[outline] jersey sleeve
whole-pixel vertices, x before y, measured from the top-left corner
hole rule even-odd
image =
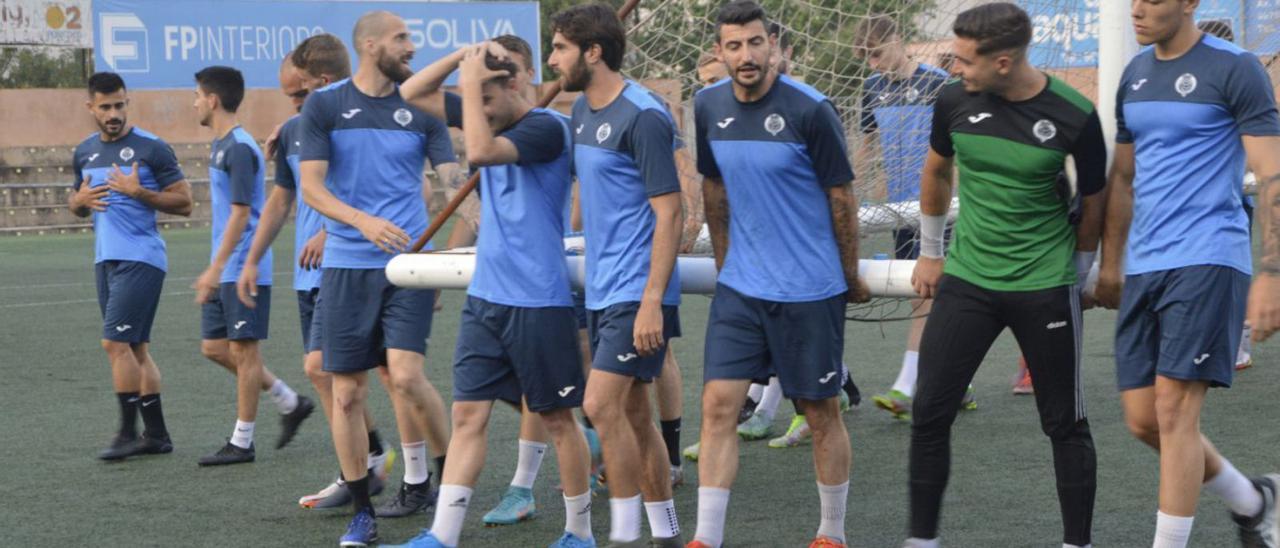
[[[463,128],[462,99],[460,95],[450,92],[444,92],[444,107],[446,120],[446,126],[461,129]]]
[[[74,179],[71,186],[73,190],[78,191],[80,188],[83,181],[83,169],[81,148],[79,146],[73,151],[72,166]]]
[[[1115,115],[1116,127],[1115,141],[1120,144],[1132,144],[1134,141],[1134,136],[1125,123],[1124,112],[1125,99],[1129,88],[1128,79],[1129,71],[1127,67],[1121,79],[1119,87],[1116,93]]]
[[[1255,56],[1247,53],[1238,56],[1228,77],[1226,92],[1230,110],[1241,134],[1251,136],[1280,136],[1280,115],[1278,115],[1275,97],[1267,72]]]
[[[564,152],[565,146],[564,126],[554,116],[541,113],[535,113],[529,115],[499,135],[514,144],[518,154],[517,165],[527,165],[549,162],[556,159]]]
[[[805,144],[819,185],[823,187],[832,187],[847,184],[854,179],[854,174],[848,158],[846,141],[842,124],[834,107],[830,101],[824,100],[814,106],[804,129]]]
[[[424,116],[426,123],[425,133],[426,137],[426,154],[433,167],[443,164],[457,162],[448,128],[442,121],[430,116]]]
[[[236,143],[229,148],[226,153],[226,160],[231,200],[233,204],[251,205],[253,201],[256,183],[256,176],[258,159],[249,145],[242,143]]]
[[[296,191],[296,184],[292,167],[288,161],[287,151],[289,147],[283,142],[278,142],[275,151],[274,159],[275,163],[275,174],[274,179],[276,184],[281,187],[289,190]],[[279,139],[283,141],[291,137],[283,131]]]
[[[298,133],[301,144],[300,161],[314,160],[330,161],[331,147],[331,139],[330,132],[334,126],[335,116],[329,101],[327,95],[335,92],[313,93],[306,101],[300,116]]]
[[[721,177],[708,137],[708,118],[706,108],[699,105],[695,102],[695,137],[696,165],[699,173],[706,177]]]
[[[860,100],[860,130],[864,133],[869,134],[878,131],[878,126],[874,114],[874,110],[872,107],[874,100],[874,94],[870,92],[864,87],[863,95]]]
[[[950,128],[951,112],[954,107],[952,97],[952,88],[944,87],[940,92],[933,109],[933,115],[929,140],[931,149],[941,156],[949,158],[955,154]]]
[[[674,146],[675,142],[674,129],[669,119],[657,110],[647,109],[638,114],[629,133],[629,145],[649,198],[680,191],[679,181],[674,159]]]
[[[1105,189],[1107,155],[1106,144],[1098,113],[1095,109],[1089,116],[1080,134],[1077,138],[1070,152],[1074,160],[1077,179],[1077,191],[1080,196],[1087,196],[1095,194]]]
[[[148,164],[156,182],[162,189],[177,182],[182,181],[184,177],[175,153],[169,144],[157,140],[151,152]]]

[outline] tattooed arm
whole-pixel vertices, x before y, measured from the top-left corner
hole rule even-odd
[[[682,228],[679,249],[679,253],[688,253],[692,251],[704,222],[703,194],[699,190],[700,178],[693,160],[686,149],[682,148],[675,152],[675,159],[680,181],[684,213],[684,220]]]
[[[1252,328],[1252,338],[1260,343],[1280,329],[1280,136],[1243,136],[1243,142],[1250,168],[1257,178],[1257,214],[1262,235],[1262,249],[1259,260],[1259,265],[1249,294],[1247,318]]]
[[[829,200],[832,217],[833,228],[848,289],[847,299],[851,302],[865,302],[870,299],[869,289],[858,273],[859,264],[858,249],[858,231],[859,227],[858,212],[858,199],[852,190],[851,183],[827,188],[826,192]]]
[[[729,205],[723,180],[718,177],[705,176],[702,182],[702,195],[705,206],[705,216],[709,231],[717,272],[722,268],[727,254],[729,242]]]

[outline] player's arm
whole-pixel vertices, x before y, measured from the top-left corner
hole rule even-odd
[[[695,146],[697,150],[696,168],[702,176],[701,190],[706,222],[712,246],[713,254],[717,271],[721,270],[729,248],[729,204],[722,176],[710,145],[708,134],[710,121],[709,107],[704,107],[701,101],[695,100]]]
[[[920,180],[920,254],[912,275],[912,285],[921,298],[934,298],[943,273],[945,232],[952,194],[955,150],[950,131],[952,106],[948,91],[955,93],[954,88],[944,88],[934,106],[928,150]]]
[[[692,251],[705,222],[704,203],[701,180],[693,160],[685,147],[675,151],[675,160],[681,188],[681,193],[684,216],[680,238],[679,252],[688,253]]]
[[[804,143],[819,185],[823,188],[828,200],[834,239],[837,245],[847,289],[846,299],[851,302],[866,302],[870,297],[868,288],[859,275],[858,245],[859,241],[858,199],[852,189],[854,173],[848,157],[843,125],[833,105],[828,101],[822,101],[809,111],[804,128]]]
[[[293,174],[283,153],[283,146],[276,149],[276,184],[265,203],[243,268],[237,282],[237,292],[239,300],[248,307],[253,308],[255,304],[258,270],[257,266],[277,236],[287,218],[296,198],[296,190],[293,186]]]
[[[1104,307],[1114,309],[1119,306],[1123,282],[1122,270],[1134,205],[1133,182],[1136,171],[1135,151],[1133,142],[1117,142],[1114,149],[1105,204],[1099,277],[1094,292],[1094,299]]]
[[[1258,202],[1257,211],[1262,233],[1262,248],[1258,271],[1255,276],[1249,295],[1247,318],[1252,330],[1252,338],[1259,342],[1267,339],[1280,328],[1280,210],[1280,136],[1244,136],[1243,141],[1249,167],[1258,180],[1257,192]]]
[[[180,180],[170,183],[159,191],[153,191],[141,186],[139,171],[139,163],[135,162],[130,166],[130,171],[127,175],[115,163],[109,174],[107,187],[112,191],[128,196],[158,211],[181,216],[190,216],[192,209],[192,202],[189,183],[184,180]]]
[[[485,64],[487,46],[482,44],[458,50],[464,54],[460,66],[460,90],[462,98],[462,114],[464,145],[469,163],[473,166],[487,166],[516,163],[520,158],[519,151],[509,138],[495,134],[484,112],[483,87],[485,83],[500,77],[509,76],[509,72],[489,69]]]
[[[1081,207],[1079,223],[1076,228],[1077,242],[1074,258],[1077,275],[1077,286],[1082,291],[1094,262],[1102,232],[1107,198],[1106,150],[1105,139],[1096,110],[1091,115],[1071,152],[1077,177],[1076,189],[1081,198]]]
[[[833,229],[848,290],[848,301],[853,302],[865,302],[870,299],[869,289],[859,275],[858,245],[859,241],[858,199],[852,190],[852,181],[840,185],[827,187],[826,192],[830,206]]]
[[[415,107],[441,120],[447,119],[445,98],[446,94],[443,89],[444,83],[448,78],[459,66],[462,61],[467,50],[474,46],[466,46],[446,55],[417,72],[400,86],[400,93],[403,99]]]
[[[192,286],[196,291],[196,302],[203,305],[218,289],[221,275],[247,228],[251,214],[251,206],[256,188],[257,157],[247,145],[236,144],[226,152],[231,206],[230,214],[222,235],[219,247],[215,251],[210,264]]]
[[[664,344],[663,329],[662,301],[676,265],[683,214],[678,173],[676,169],[673,151],[675,142],[674,125],[664,116],[656,110],[647,110],[638,115],[629,136],[631,150],[638,166],[655,220],[655,224],[650,253],[649,272],[633,330],[634,345],[640,355],[652,355]]]

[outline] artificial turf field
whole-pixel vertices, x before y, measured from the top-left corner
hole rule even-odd
[[[275,408],[265,396],[258,413],[257,463],[212,469],[198,468],[196,458],[219,447],[233,427],[235,388],[232,377],[199,354],[199,312],[188,286],[208,262],[208,230],[168,230],[170,269],[153,334],[152,353],[162,372],[166,418],[177,450],[172,454],[105,464],[94,458],[118,426],[107,361],[99,346],[101,327],[93,280],[92,234],[0,239],[0,400],[5,419],[0,422],[0,493],[0,546],[334,546],[349,518],[349,510],[303,510],[295,502],[329,482],[338,469],[323,416],[317,411],[288,448],[273,450],[279,427]],[[980,409],[962,414],[953,432],[954,462],[942,528],[947,547],[1060,546],[1060,528],[1049,446],[1038,425],[1033,399],[1008,394],[1018,350],[1008,333],[999,340],[975,380]],[[1092,310],[1084,315],[1086,396],[1099,462],[1094,543],[1098,546],[1149,546],[1156,507],[1157,456],[1129,436],[1121,417],[1112,356],[1113,312]],[[769,449],[763,441],[743,444],[740,474],[729,513],[725,542],[731,546],[806,546],[817,526],[818,504],[808,449]],[[867,404],[845,415],[855,452],[847,525],[850,546],[898,547],[905,533],[908,426]],[[1234,389],[1212,391],[1202,428],[1245,474],[1280,469],[1280,372],[1275,341],[1255,349],[1255,368],[1238,375]],[[473,499],[462,541],[469,546],[546,546],[562,532],[563,516],[554,457],[548,454],[535,489],[540,511],[536,519],[513,527],[485,529],[479,519],[497,502],[515,466],[517,416],[501,407],[492,419],[489,458]],[[314,394],[302,370],[296,300],[291,288],[291,228],[285,228],[276,251],[271,338],[262,345],[266,366],[303,394]],[[846,360],[865,395],[886,389],[897,374],[907,323],[847,323]],[[687,295],[681,313],[685,336],[673,345],[684,371],[684,446],[695,441],[699,428],[702,341],[709,299]],[[450,363],[463,293],[449,292],[435,318],[426,371],[448,402],[451,391]],[[1236,537],[1222,503],[1203,497],[1192,541],[1194,546],[1232,546]],[[686,485],[674,491],[686,538],[691,538],[696,518],[696,465],[686,463]],[[383,541],[402,542],[429,524],[429,516],[379,521]],[[370,401],[385,437],[397,442],[389,401],[375,381]],[[594,507],[594,532],[603,541],[609,522],[607,499],[600,495]],[[792,413],[785,402],[774,427],[780,435]],[[390,487],[398,486],[399,462]]]

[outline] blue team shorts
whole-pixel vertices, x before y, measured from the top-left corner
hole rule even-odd
[[[468,295],[462,312],[454,358],[454,384],[453,393],[455,401],[487,401],[502,400],[519,406],[523,396],[532,411],[539,412],[581,406],[586,379],[582,371],[575,317],[570,307],[525,308],[498,304]]]
[[[592,368],[620,375],[633,377],[643,382],[650,382],[661,375],[670,339],[681,337],[678,306],[662,305],[664,343],[658,351],[648,356],[640,356],[634,345],[634,322],[641,303],[635,302],[624,302],[611,305],[601,310],[587,310],[587,327],[593,361]]]
[[[235,282],[222,283],[210,300],[202,305],[201,331],[203,340],[264,340],[268,338],[269,317],[271,298],[271,285],[258,285],[258,296],[255,298],[256,308],[248,308],[239,300]]]
[[[148,343],[161,295],[165,272],[149,264],[141,262],[108,260],[95,264],[95,275],[99,305],[103,319],[103,339],[134,344]]]
[[[1157,376],[1186,381],[1204,381],[1215,387],[1229,387],[1233,379],[1235,359],[1241,336],[1250,276],[1229,267],[1213,265],[1199,265],[1126,276],[1116,327],[1115,348],[1118,386],[1121,391],[1153,386]]]
[[[321,286],[313,325],[319,325],[318,333],[313,330],[312,339],[319,335],[319,347],[323,353],[323,371],[345,373],[361,372],[386,363],[385,350],[393,349],[425,354],[433,317],[435,290],[399,288],[388,281],[384,269],[355,269],[323,268]]]
[[[844,347],[845,297],[844,293],[823,300],[804,302],[775,302],[750,297],[719,283],[710,308],[704,354],[704,381],[725,379],[740,380],[759,380],[776,374],[786,398],[816,401],[836,397],[842,384],[842,359]]]
[[[319,321],[322,315],[318,313],[317,306],[319,299],[319,288],[314,288],[309,290],[297,291],[301,330],[304,353],[320,350],[319,342],[321,338],[314,328],[315,323]]]

